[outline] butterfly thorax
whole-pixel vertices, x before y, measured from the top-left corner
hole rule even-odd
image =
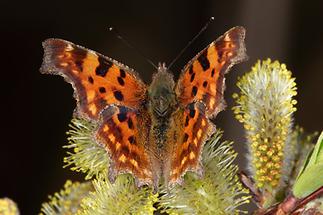
[[[164,118],[168,116],[169,116],[176,106],[176,95],[174,91],[174,88],[175,84],[173,79],[173,75],[169,72],[168,72],[166,67],[164,63],[159,65],[157,73],[154,74],[152,82],[148,90],[149,98],[149,108],[154,116],[154,117],[159,118]]]
[[[148,104],[148,110],[151,116],[152,122],[151,131],[152,137],[153,135],[156,142],[157,151],[163,150],[164,144],[166,137],[167,130],[169,127],[170,120],[172,113],[176,110],[177,102],[176,95],[174,91],[175,84],[173,79],[173,75],[168,71],[164,63],[159,65],[157,73],[154,74],[152,82],[148,90],[149,99]]]

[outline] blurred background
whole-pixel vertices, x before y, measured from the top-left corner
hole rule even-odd
[[[0,197],[8,196],[18,202],[22,214],[38,214],[42,202],[47,201],[47,196],[61,189],[66,179],[83,180],[81,175],[62,168],[65,151],[61,148],[66,142],[66,133],[75,105],[72,95],[72,87],[59,76],[41,75],[38,70],[42,61],[43,50],[40,43],[45,39],[52,37],[62,38],[92,49],[126,64],[136,70],[148,85],[154,70],[144,59],[121,43],[114,35],[107,31],[108,26],[115,26],[126,38],[155,63],[162,61],[169,63],[200,29],[212,15],[216,19],[175,64],[172,70],[176,78],[183,67],[194,55],[231,27],[241,25],[247,29],[246,42],[249,61],[235,66],[227,76],[225,98],[228,103],[228,109],[220,113],[216,119],[217,127],[224,129],[224,139],[235,141],[235,149],[241,153],[236,161],[245,170],[245,155],[246,149],[242,126],[234,118],[231,109],[233,105],[232,93],[237,91],[236,83],[237,77],[248,71],[257,59],[273,58],[285,63],[296,78],[298,90],[295,123],[304,127],[309,132],[318,131],[323,128],[323,98],[322,94],[323,72],[323,5],[321,1],[281,0],[263,1],[252,0],[228,1],[174,1],[170,0],[158,1],[74,1],[56,1],[4,1],[0,2],[1,42],[1,82],[0,86],[1,100],[0,104],[2,116],[0,156]]]

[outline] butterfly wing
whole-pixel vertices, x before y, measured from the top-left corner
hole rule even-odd
[[[214,132],[215,128],[213,124],[208,119],[205,114],[205,106],[199,102],[189,104],[185,109],[180,108],[173,116],[172,126],[168,133],[168,139],[167,141],[170,148],[167,152],[171,159],[166,159],[166,164],[164,174],[165,180],[170,184],[182,183],[182,177],[186,172],[187,170],[197,172],[200,176],[202,173],[202,166],[200,162],[200,156],[204,142]]]
[[[137,109],[145,98],[147,89],[145,85],[136,75],[133,70],[112,59],[95,52],[61,39],[49,39],[43,42],[44,52],[44,57],[42,66],[40,70],[43,73],[54,74],[58,74],[64,77],[66,81],[72,84],[75,91],[75,95],[77,102],[77,114],[92,120],[98,120],[101,111],[111,104],[120,105]]]
[[[241,62],[247,59],[246,51],[244,42],[245,34],[245,29],[242,27],[234,27],[228,31],[194,57],[184,68],[176,87],[176,92],[181,103],[185,106],[196,101],[200,101],[206,105],[206,115],[209,117],[213,117],[224,108],[223,94],[225,86],[224,85],[224,76],[234,64]]]
[[[119,173],[132,173],[136,178],[138,185],[147,184],[151,184],[153,175],[148,153],[146,149],[148,142],[147,140],[150,116],[145,112],[142,104],[146,97],[147,88],[131,69],[114,60],[95,52],[61,39],[48,39],[43,43],[44,51],[44,58],[41,70],[42,73],[56,74],[63,76],[74,88],[74,94],[77,100],[77,105],[76,114],[98,123],[98,128],[95,133],[95,137],[100,145],[106,149],[111,159],[110,162],[109,177],[112,182]]]
[[[198,54],[185,66],[176,86],[175,90],[181,105],[181,110],[174,114],[173,125],[169,132],[169,140],[172,146],[170,150],[170,161],[165,167],[170,174],[165,176],[170,184],[180,183],[184,174],[187,170],[194,171],[198,173],[202,173],[202,167],[200,163],[202,149],[205,142],[214,131],[215,127],[209,118],[213,117],[224,108],[223,94],[224,90],[224,75],[233,65],[247,59],[244,41],[245,35],[245,29],[241,27],[236,27],[231,29],[212,43]],[[178,138],[171,138],[174,136]]]
[[[148,114],[141,111],[139,111],[122,106],[111,106],[102,113],[102,119],[98,130],[96,134],[96,137],[101,145],[107,149],[110,153],[111,161],[109,173],[109,180],[114,181],[116,176],[121,173],[131,173],[135,175],[138,186],[145,184],[152,184],[154,175],[151,165],[151,155],[147,149],[147,145],[149,129],[150,119]]]

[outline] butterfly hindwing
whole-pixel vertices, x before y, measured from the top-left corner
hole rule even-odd
[[[149,121],[149,117],[145,114],[139,112],[135,110],[122,106],[109,106],[102,114],[100,125],[96,133],[96,137],[98,141],[107,151],[111,159],[109,174],[111,181],[114,181],[115,177],[121,173],[132,173],[140,184],[153,184],[153,172],[150,161],[149,154],[146,149],[148,138],[149,127],[145,126],[150,123]]]
[[[235,27],[226,32],[223,36],[220,37],[197,55],[185,66],[177,84],[176,91],[181,104],[185,106],[195,101],[202,101],[206,106],[206,115],[209,117],[213,117],[224,108],[223,94],[225,85],[224,84],[224,74],[227,73],[231,66],[247,59],[246,51],[244,43],[245,33],[245,29],[242,27]]]
[[[43,42],[44,52],[44,58],[41,70],[42,73],[58,74],[62,76],[73,85],[75,96],[78,102],[77,113],[80,115],[93,120],[97,120],[101,111],[111,104],[122,105],[133,108],[138,108],[145,97],[146,93],[146,86],[136,75],[131,69],[114,60],[95,52],[61,39],[48,39]]]
[[[165,177],[169,182],[171,184],[181,183],[182,177],[187,170],[193,171],[201,174],[202,170],[202,167],[200,163],[201,155],[202,148],[204,143],[210,134],[214,131],[215,127],[208,119],[205,114],[205,106],[199,102],[189,104],[184,110],[176,111],[174,118],[174,124],[169,131],[168,139],[167,141],[171,146],[170,154],[169,165],[168,169],[170,170]],[[176,136],[176,138],[172,137]]]

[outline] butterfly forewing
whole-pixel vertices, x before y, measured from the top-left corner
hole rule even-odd
[[[109,105],[113,104],[122,105],[133,108],[138,108],[146,96],[146,86],[136,75],[131,69],[109,58],[95,52],[61,39],[49,39],[43,42],[44,52],[44,57],[43,64],[41,68],[41,72],[62,75],[69,82],[73,85],[75,92],[75,96],[78,102],[77,111],[79,115],[95,120],[97,120],[101,111]]]
[[[200,101],[204,103],[207,108],[206,113],[207,117],[212,117],[224,108],[223,96],[224,86],[224,75],[229,69],[233,65],[239,62],[246,60],[247,58],[244,42],[245,34],[245,29],[241,27],[235,27],[226,32],[224,35],[220,37],[197,55],[185,66],[176,87],[176,92],[182,105],[185,106],[195,101]]]

